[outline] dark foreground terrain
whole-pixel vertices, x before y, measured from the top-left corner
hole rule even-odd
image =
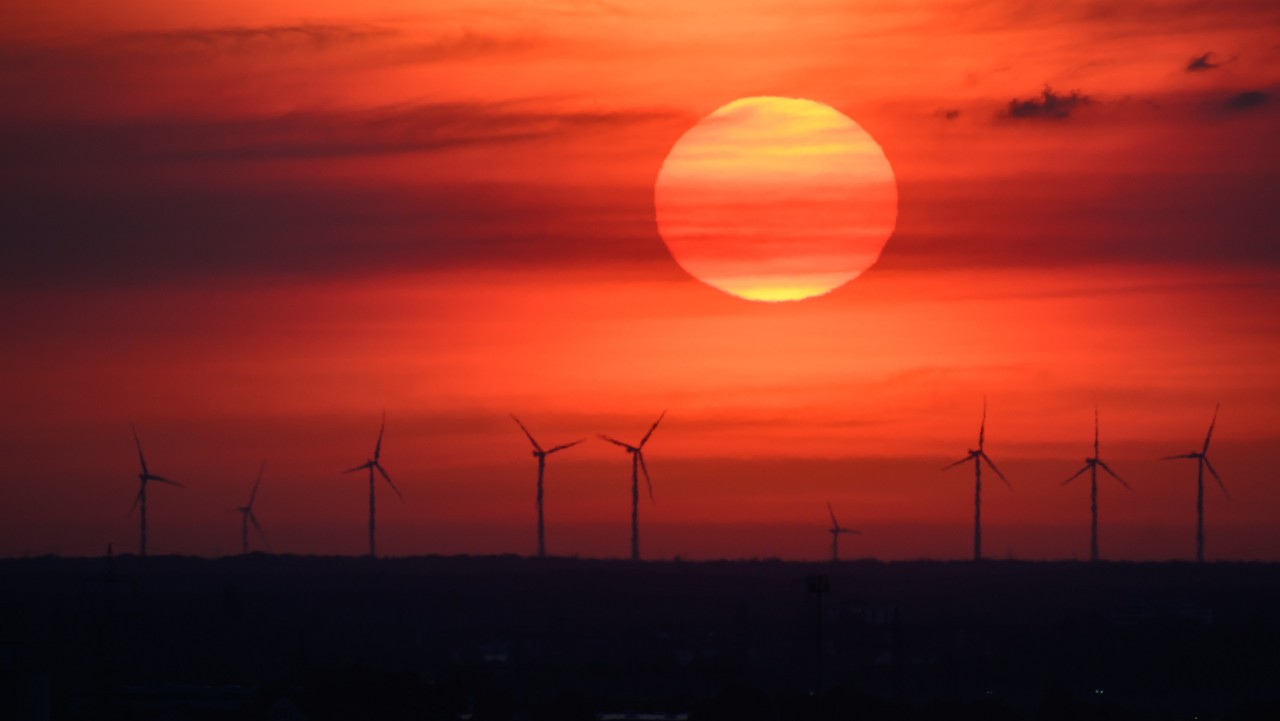
[[[749,721],[771,719],[1280,719],[1280,566],[1261,564],[905,563],[645,562],[499,557],[360,559],[253,555],[215,560],[190,558],[34,559],[0,561],[0,719],[522,719],[556,721],[633,718]]]

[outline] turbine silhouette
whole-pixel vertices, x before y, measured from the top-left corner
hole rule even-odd
[[[1087,471],[1090,471],[1091,485],[1090,495],[1091,501],[1091,551],[1090,560],[1095,562],[1099,560],[1098,533],[1097,472],[1099,467],[1131,492],[1132,488],[1101,460],[1099,450],[1099,432],[1098,411],[1095,406],[1095,431],[1094,452],[1093,456],[1085,459],[1085,465],[1073,475],[1065,480],[1062,485],[1066,485]]]
[[[1197,477],[1197,517],[1196,540],[1196,561],[1203,563],[1204,559],[1203,549],[1204,545],[1203,513],[1204,509],[1204,471],[1207,467],[1225,496],[1230,498],[1225,486],[1213,467],[1207,455],[1220,404],[1217,404],[1202,447],[1200,451],[1177,455],[1164,457],[1163,460],[1181,459],[1196,459],[1198,464]]]
[[[250,522],[258,532],[265,546],[269,548],[269,543],[252,509],[265,468],[265,461],[263,461],[256,481],[254,485],[247,505],[237,508],[242,516],[242,555],[249,553],[249,534],[248,529]]]
[[[974,464],[975,479],[974,561],[981,560],[981,466],[984,461],[999,478],[1011,489],[1011,485],[987,455],[984,450],[985,423],[986,413],[986,400],[984,396],[982,420],[980,427],[978,448],[969,450],[967,456],[941,469],[946,470],[972,460]]]
[[[375,536],[376,524],[375,501],[375,470],[381,475],[400,499],[404,500],[402,495],[388,474],[380,463],[380,455],[381,445],[385,428],[385,411],[384,411],[376,445],[372,458],[362,464],[344,471],[344,473],[353,473],[361,470],[368,469],[369,485],[369,557],[376,557],[376,545]]]
[[[131,423],[131,428],[139,456],[140,466],[140,471],[139,475],[140,487],[129,513],[131,514],[136,507],[140,510],[140,540],[139,553],[140,557],[146,557],[147,549],[147,484],[152,481],[160,482],[182,488],[182,484],[173,481],[150,472],[147,465],[136,429]]]
[[[857,535],[861,535],[860,531],[841,527],[835,516],[831,503],[828,501],[828,508],[832,523],[832,527],[828,530],[832,537],[831,545],[832,561],[835,562],[839,561],[838,550],[838,538],[841,533],[847,533]]]
[[[547,456],[582,443],[585,439],[578,440],[567,444],[558,445],[547,450],[542,449],[529,431],[515,415],[510,415],[523,432],[533,446],[532,455],[538,460],[536,496],[538,555],[542,559],[546,556],[545,545],[543,503],[543,482],[546,460]]]
[[[638,444],[634,446],[599,433],[600,438],[623,448],[632,456],[632,519],[631,560],[635,561],[639,560],[639,539],[638,506],[639,502],[638,483],[639,472],[643,471],[651,503],[653,499],[653,493],[650,476],[645,463],[642,450],[665,415],[665,409]]]

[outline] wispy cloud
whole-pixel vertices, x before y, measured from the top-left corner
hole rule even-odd
[[[7,145],[6,154],[8,162],[33,161],[43,163],[69,162],[78,164],[93,159],[120,159],[131,163],[193,159],[260,160],[279,158],[327,158],[430,152],[465,147],[542,141],[653,123],[684,123],[688,120],[683,114],[664,109],[568,110],[562,112],[534,107],[531,102],[511,102],[402,105],[354,111],[303,111],[266,117],[220,119],[172,118],[12,126],[4,129],[11,139],[22,140]]]
[[[339,45],[399,35],[398,31],[391,28],[374,25],[338,25],[301,23],[290,25],[240,26],[183,29],[164,31],[143,31],[113,35],[102,40],[100,44],[116,49],[126,48],[147,50],[164,49],[222,51],[242,51],[303,47],[321,50]]]
[[[1235,94],[1224,101],[1223,106],[1227,111],[1245,111],[1261,107],[1269,103],[1271,98],[1270,94],[1266,92],[1258,90],[1250,90]]]

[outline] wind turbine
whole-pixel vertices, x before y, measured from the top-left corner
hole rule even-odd
[[[982,420],[980,427],[978,448],[969,450],[967,456],[941,469],[946,470],[972,460],[974,465],[975,477],[975,502],[974,557],[975,561],[981,560],[981,466],[984,461],[1007,486],[1012,489],[1011,485],[987,455],[984,450],[984,444],[986,409],[986,400],[984,396]]]
[[[839,534],[846,533],[857,535],[861,535],[859,531],[841,527],[837,520],[830,502],[828,502],[828,508],[832,522],[832,526],[829,530],[832,536],[831,549],[833,562],[839,561],[838,550],[838,542]]]
[[[639,560],[639,539],[638,506],[639,502],[638,483],[639,472],[643,471],[651,503],[653,499],[651,480],[644,459],[642,449],[654,432],[665,415],[665,409],[638,444],[634,446],[599,433],[600,438],[623,448],[632,456],[632,519],[631,560],[635,561]]]
[[[262,477],[265,466],[265,460],[261,465],[257,479],[254,485],[247,505],[236,509],[242,514],[242,554],[249,554],[249,536],[248,529],[250,522],[258,532],[265,545],[269,546],[265,534],[253,513],[252,508]]]
[[[1100,459],[1099,446],[1099,432],[1098,411],[1095,406],[1095,431],[1094,452],[1093,456],[1085,459],[1085,465],[1073,475],[1065,480],[1062,485],[1066,485],[1086,471],[1090,471],[1091,485],[1091,555],[1090,560],[1095,562],[1099,560],[1098,540],[1097,473],[1099,466],[1129,491],[1133,489]]]
[[[1204,469],[1208,469],[1226,497],[1230,498],[1225,486],[1213,467],[1207,455],[1220,404],[1215,406],[1214,414],[1209,427],[1201,451],[1165,457],[1162,460],[1183,459],[1194,459],[1198,461],[1197,482],[1197,518],[1196,541],[1196,556],[1197,562],[1204,562],[1203,550],[1204,542],[1203,517],[1204,503]]]
[[[160,482],[182,488],[182,484],[173,481],[150,472],[147,465],[136,429],[137,428],[131,425],[132,430],[138,452],[140,464],[140,471],[139,475],[140,487],[129,513],[131,514],[134,508],[140,509],[140,540],[139,553],[140,557],[145,557],[147,548],[147,498],[146,494],[148,482],[153,481]]]
[[[547,456],[582,443],[585,439],[578,440],[567,444],[558,445],[548,450],[543,450],[528,430],[515,415],[511,413],[511,416],[529,440],[533,447],[532,455],[538,460],[536,504],[537,510],[538,557],[545,558],[545,543],[543,505],[543,482],[546,460]]]
[[[344,473],[352,473],[368,468],[369,486],[369,557],[376,557],[375,534],[375,470],[381,475],[400,499],[404,500],[402,495],[379,461],[381,445],[385,428],[385,411],[372,458],[362,464],[344,471]]]

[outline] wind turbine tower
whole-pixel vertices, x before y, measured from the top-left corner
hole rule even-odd
[[[665,415],[665,409],[637,445],[628,444],[605,435],[599,434],[600,438],[623,448],[632,456],[632,517],[631,560],[638,561],[640,557],[639,552],[639,538],[638,507],[639,503],[638,482],[639,472],[643,472],[651,501],[653,501],[653,493],[650,477],[643,456],[643,448],[650,438]]]
[[[242,506],[237,509],[242,514],[242,555],[247,555],[249,551],[249,524],[251,523],[258,532],[265,545],[269,547],[265,534],[252,510],[265,468],[265,460],[261,465],[257,479],[253,487],[250,498],[246,506]]]
[[[383,467],[380,462],[380,450],[385,428],[385,412],[384,412],[373,456],[363,464],[348,469],[343,473],[351,473],[366,469],[368,470],[369,493],[369,521],[368,525],[369,541],[369,557],[376,557],[376,547],[375,470],[385,480],[400,499],[404,500],[402,495]]]
[[[538,554],[539,558],[546,558],[545,543],[543,503],[543,481],[547,456],[582,443],[584,439],[560,445],[544,450],[537,442],[528,430],[515,415],[511,413],[511,416],[529,440],[533,448],[532,454],[537,460],[537,478],[536,497]]]
[[[1197,461],[1197,496],[1196,561],[1203,563],[1204,559],[1204,532],[1203,523],[1204,501],[1204,472],[1206,467],[1219,486],[1225,496],[1229,498],[1226,488],[1210,461],[1207,454],[1220,405],[1215,406],[1215,410],[1202,447],[1200,451],[1177,455],[1164,457],[1163,460],[1182,459],[1192,459]]]
[[[985,452],[984,446],[986,408],[986,401],[984,397],[982,418],[980,429],[977,449],[970,449],[966,457],[946,466],[941,470],[945,470],[972,461],[974,466],[975,478],[974,557],[975,561],[981,560],[981,464],[985,462],[996,475],[1011,489],[1011,485]]]
[[[1132,492],[1132,488],[1101,460],[1099,450],[1099,433],[1098,412],[1095,406],[1095,433],[1094,452],[1093,456],[1085,459],[1085,465],[1061,484],[1065,486],[1086,471],[1090,471],[1091,525],[1091,533],[1090,560],[1094,562],[1099,560],[1098,532],[1097,473],[1099,466],[1105,472],[1110,475],[1125,488]]]
[[[130,514],[136,507],[140,512],[140,535],[139,556],[145,558],[147,554],[147,486],[149,482],[154,481],[182,488],[182,484],[173,481],[150,472],[146,462],[137,432],[135,427],[131,426],[140,461],[140,469],[139,478],[140,486],[134,502],[130,509]]]
[[[828,502],[828,508],[831,519],[832,525],[828,532],[832,535],[831,546],[832,562],[839,562],[838,545],[839,534],[845,533],[857,535],[861,535],[860,531],[845,528],[841,526],[837,520],[830,502]]]

